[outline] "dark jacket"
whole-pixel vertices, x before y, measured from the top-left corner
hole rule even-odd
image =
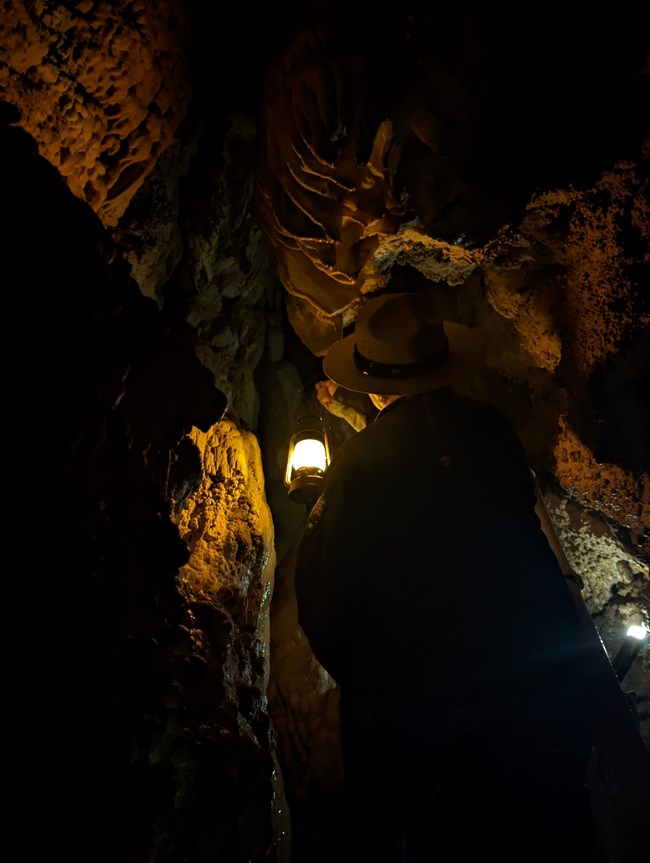
[[[584,648],[578,613],[534,510],[536,502],[534,483],[521,442],[503,414],[493,405],[463,398],[449,389],[399,399],[336,452],[298,550],[295,579],[300,623],[318,659],[341,686],[341,703],[354,711],[355,706],[382,722],[397,722],[407,709],[424,718],[422,731],[433,723],[439,731],[473,730],[507,713],[530,708],[533,698],[540,723],[568,698],[574,701],[586,683],[581,665]]]

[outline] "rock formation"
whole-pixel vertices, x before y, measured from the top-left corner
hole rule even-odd
[[[375,291],[412,284],[434,296],[447,316],[480,328],[488,343],[488,362],[472,387],[508,412],[522,436],[570,563],[584,581],[583,599],[610,655],[615,655],[626,622],[648,620],[650,575],[648,234],[648,59],[641,11],[629,4],[573,22],[553,3],[527,23],[487,4],[391,3],[380,17],[360,4],[286,2],[251,13],[174,0],[60,3],[6,3],[0,23],[0,83],[8,320],[23,326],[7,372],[16,378],[13,419],[24,430],[21,547],[32,550],[34,590],[42,617],[34,660],[51,667],[37,701],[57,705],[57,734],[46,759],[54,800],[62,774],[74,779],[78,852],[111,863],[150,860],[289,862],[291,839],[302,854],[326,823],[328,797],[337,790],[336,688],[315,663],[296,622],[291,583],[291,548],[305,513],[287,499],[282,481],[286,443],[298,413],[311,403],[323,353],[351,324],[362,301]],[[624,679],[645,743],[649,743],[650,676],[646,649]],[[327,418],[334,444],[348,433],[334,418]],[[47,489],[47,505],[35,508],[35,489]],[[62,817],[65,848],[74,841]]]

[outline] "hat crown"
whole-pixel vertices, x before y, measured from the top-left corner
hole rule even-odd
[[[416,294],[392,294],[370,299],[358,314],[355,329],[355,346],[358,354],[369,361],[391,365],[408,365],[429,360],[433,363],[443,361],[446,353],[447,342],[442,320],[434,320],[423,297]]]

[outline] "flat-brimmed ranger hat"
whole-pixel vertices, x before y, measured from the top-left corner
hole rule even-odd
[[[331,345],[323,360],[323,369],[328,378],[346,389],[357,392],[391,395],[417,394],[442,387],[459,384],[481,365],[484,342],[477,332],[465,326],[442,320],[432,312],[431,303],[422,295],[413,293],[383,294],[370,299],[361,307],[357,316],[354,333]]]

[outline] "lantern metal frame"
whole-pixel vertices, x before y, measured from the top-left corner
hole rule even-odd
[[[289,498],[294,502],[308,505],[314,502],[319,496],[326,470],[330,462],[330,452],[327,432],[321,419],[313,415],[307,415],[299,418],[296,430],[291,437],[288,450],[285,477],[284,481],[288,491]],[[293,461],[297,446],[304,441],[312,441],[316,443],[322,454],[321,463],[307,464],[295,468]]]

